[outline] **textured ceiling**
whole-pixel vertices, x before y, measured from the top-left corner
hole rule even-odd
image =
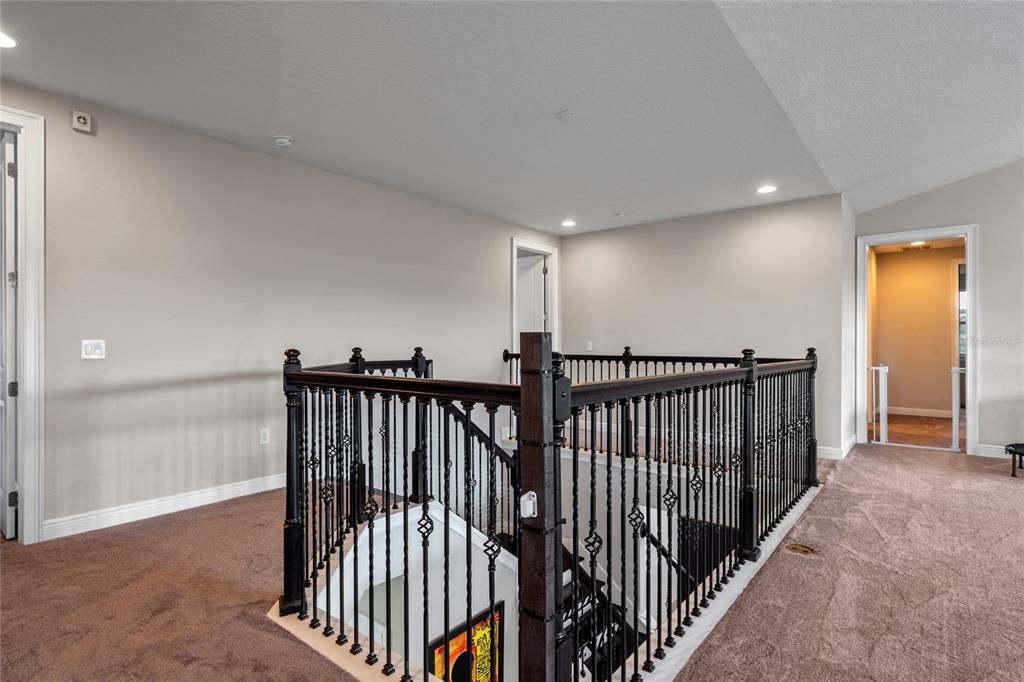
[[[859,211],[1021,156],[1021,6],[919,9],[878,3],[723,4],[699,3],[406,3],[6,2],[0,4],[0,23],[20,44],[0,55],[1,76],[309,164],[555,233],[563,217],[575,217],[582,232],[846,190]],[[272,146],[274,134],[291,134],[296,144],[285,151]],[[764,181],[779,185],[778,193],[761,198],[753,189]]]
[[[1024,157],[1024,2],[834,2],[802,3],[724,2],[718,5],[730,28],[769,85],[834,188],[845,193],[854,211],[861,212]]]
[[[522,3],[21,3],[4,1],[0,20],[21,44],[3,54],[3,77],[80,97],[250,147],[545,230],[563,233],[561,219],[574,216],[581,231],[829,193],[833,190],[712,3]],[[283,153],[271,146],[272,135],[292,134],[296,144]],[[762,199],[753,190],[768,180],[779,186],[777,194]],[[559,121],[554,114],[568,108],[576,114]]]

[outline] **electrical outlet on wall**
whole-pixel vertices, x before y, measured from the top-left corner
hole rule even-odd
[[[589,351],[593,351],[593,342],[591,341],[587,341],[586,344],[586,350]]]
[[[270,428],[261,428],[259,431],[259,445],[269,445],[271,441],[271,435]]]

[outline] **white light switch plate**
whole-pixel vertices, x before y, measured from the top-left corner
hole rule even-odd
[[[105,359],[105,340],[87,340],[83,339],[81,342],[81,359],[86,360],[100,360]]]
[[[586,350],[589,351],[593,351],[593,342],[591,341],[587,341],[586,344]]]
[[[270,445],[271,439],[270,428],[261,428],[259,432],[259,445]]]

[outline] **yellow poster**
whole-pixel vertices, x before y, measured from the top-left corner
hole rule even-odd
[[[503,639],[502,627],[504,602],[495,605],[493,634],[494,638],[494,661],[491,660],[491,642],[492,630],[489,610],[483,612],[474,618],[470,633],[472,642],[467,651],[466,632],[464,624],[453,629],[453,634],[448,643],[448,651],[450,678],[445,678],[445,646],[443,637],[435,641],[432,646],[433,656],[433,674],[446,682],[498,682],[502,681],[500,655]]]

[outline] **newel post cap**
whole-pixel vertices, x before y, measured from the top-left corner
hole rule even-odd
[[[285,351],[284,354],[286,358],[285,363],[287,365],[300,365],[299,355],[300,357],[300,351],[296,349],[292,348]]]

